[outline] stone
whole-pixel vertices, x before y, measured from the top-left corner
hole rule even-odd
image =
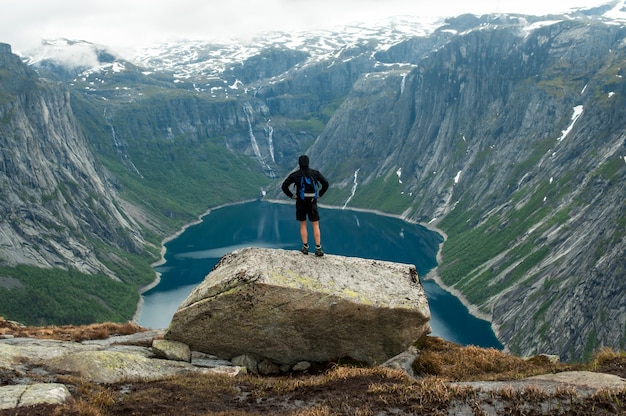
[[[40,363],[56,357],[62,356],[73,352],[87,350],[95,350],[99,347],[88,345],[84,345],[79,343],[56,340],[23,338],[19,337],[14,338],[4,339],[0,344],[0,368],[12,368],[16,363],[26,361]]]
[[[72,396],[65,385],[57,383],[38,383],[28,385],[12,385],[0,387],[0,410],[6,409],[10,409],[27,406],[32,406],[40,404],[63,404]]]
[[[191,362],[191,352],[188,345],[180,342],[161,339],[155,339],[152,344],[152,349],[157,357],[171,360]]]
[[[234,366],[220,366],[207,369],[207,373],[212,374],[217,374],[231,377],[235,377],[239,375],[247,374],[247,370],[246,367]]]
[[[258,368],[259,374],[264,375],[270,375],[279,374],[280,372],[280,367],[276,364],[266,359],[262,359],[258,364]]]
[[[405,351],[390,359],[380,366],[393,369],[398,369],[402,370],[410,376],[415,378],[415,374],[412,366],[414,362],[418,355],[417,349],[413,345]]]
[[[233,366],[244,367],[249,372],[255,374],[259,373],[258,365],[260,360],[259,358],[253,355],[249,354],[243,354],[232,358],[231,362]]]
[[[197,351],[191,351],[191,361],[192,365],[199,367],[214,368],[227,366],[228,367],[232,366],[232,363],[230,361],[221,359],[213,355],[204,353]]]
[[[545,374],[512,381],[488,381],[462,382],[452,383],[452,385],[468,387],[485,392],[495,392],[507,389],[513,391],[521,392],[528,388],[537,388],[545,392],[555,394],[559,389],[570,388],[575,389],[577,393],[580,397],[587,397],[601,390],[615,390],[617,391],[626,389],[626,379],[611,374],[599,373],[584,371],[566,371],[553,374]]]
[[[142,381],[155,380],[175,375],[193,372],[207,374],[207,369],[197,368],[188,363],[183,362],[158,359],[151,359],[137,354],[112,351],[84,351],[65,355],[49,360],[46,365],[58,372],[69,372],[94,382],[103,383],[114,383],[124,381]]]
[[[256,248],[244,248],[226,255],[180,305],[173,317],[164,338],[185,343],[193,350],[209,353],[228,359],[247,353],[254,354],[280,364],[294,364],[300,361],[325,362],[347,357],[368,364],[380,364],[404,351],[417,339],[430,332],[430,312],[426,296],[413,265],[332,255],[322,257],[304,256],[298,251]]]
[[[133,334],[112,336],[105,339],[97,340],[88,340],[81,342],[86,345],[96,345],[108,347],[115,345],[127,345],[151,347],[154,340],[157,339],[162,339],[165,331],[160,329],[156,330],[141,331]]]
[[[298,372],[305,371],[311,367],[311,363],[310,363],[306,361],[300,361],[293,366],[292,370]]]
[[[601,389],[616,390],[622,390],[626,389],[626,379],[615,375],[585,371],[568,371],[552,374],[546,374],[530,377],[524,380],[532,382],[553,382],[562,384],[581,389],[589,389],[594,392]]]
[[[567,371],[553,374],[545,374],[512,381],[491,381],[457,382],[449,384],[452,386],[468,388],[474,391],[472,402],[456,399],[450,402],[449,415],[469,416],[477,414],[509,414],[512,408],[518,409],[523,414],[550,414],[555,409],[560,409],[559,414],[566,414],[571,404],[573,394],[579,400],[601,393],[625,391],[626,387],[626,380],[616,375],[583,371]],[[535,397],[522,403],[512,403],[506,398],[514,394],[523,394],[529,390],[557,396],[548,398]],[[566,391],[571,393],[559,395],[557,393]]]
[[[73,373],[88,382],[105,383],[146,381],[166,378],[179,374],[191,373],[204,374],[218,374],[232,377],[246,373],[246,368],[232,366],[230,361],[198,352],[192,352],[195,358],[204,361],[198,366],[182,361],[176,361],[156,358],[151,345],[156,337],[163,336],[157,332],[143,332],[126,336],[113,336],[103,340],[93,340],[80,342],[16,337],[5,337],[0,340],[0,370],[4,370],[5,374],[14,374],[2,380],[10,384],[0,387],[0,409],[12,409],[40,404],[62,404],[71,397],[66,386],[54,382],[60,374]],[[168,341],[164,344],[176,345],[180,343]],[[47,379],[51,383],[41,383]]]

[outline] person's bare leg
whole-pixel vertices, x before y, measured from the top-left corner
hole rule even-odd
[[[319,224],[319,221],[312,221],[312,224],[315,241],[316,246],[315,251],[315,255],[318,257],[324,256],[324,253],[321,246],[321,236]]]
[[[300,232],[303,245],[307,245],[308,243],[308,237],[306,220],[304,221],[300,221]]]
[[[311,221],[312,225],[315,242],[316,246],[320,246],[321,244],[321,234],[319,225],[319,221]]]

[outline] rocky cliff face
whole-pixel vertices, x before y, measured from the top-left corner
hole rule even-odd
[[[364,192],[385,180],[388,198],[404,198],[404,216],[440,225],[449,234],[440,271],[445,283],[458,291],[493,321],[500,339],[517,353],[553,352],[570,359],[580,357],[602,344],[623,348],[626,298],[624,287],[625,218],[623,184],[626,177],[626,134],[624,69],[626,62],[624,27],[566,21],[531,30],[513,22],[484,22],[484,28],[454,37],[425,57],[407,46],[403,60],[418,63],[411,71],[393,72],[360,79],[309,153],[328,171],[347,201],[358,182],[354,202],[361,186]]]
[[[123,211],[109,175],[97,165],[82,130],[71,109],[69,89],[41,78],[12,54],[8,45],[2,44],[0,48],[0,165],[0,265],[5,266],[24,264],[42,267],[65,269],[73,268],[86,273],[104,272],[112,278],[118,279],[105,263],[113,261],[96,248],[96,241],[122,251],[136,253],[143,249],[143,240],[137,231],[139,226]]]

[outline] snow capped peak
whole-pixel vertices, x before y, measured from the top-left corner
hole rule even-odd
[[[443,24],[442,19],[402,17],[383,21],[376,25],[352,25],[333,30],[328,29],[316,31],[290,32],[267,32],[245,41],[228,40],[220,41],[191,40],[170,42],[139,49],[128,59],[139,66],[150,68],[157,68],[161,71],[174,71],[179,78],[190,78],[201,72],[209,77],[217,77],[230,65],[236,62],[242,62],[266,49],[287,49],[305,52],[309,55],[309,62],[314,62],[331,57],[340,51],[376,42],[378,50],[383,50],[394,44],[415,36],[427,36]]]
[[[31,65],[36,65],[45,62],[49,62],[70,69],[80,68],[81,69],[93,69],[98,68],[102,65],[111,65],[117,59],[115,54],[106,47],[82,40],[72,40],[71,39],[47,39],[43,40],[40,46],[28,52],[28,57],[25,61]]]
[[[181,40],[165,42],[124,52],[123,57],[104,46],[80,40],[61,39],[44,41],[36,50],[29,51],[25,60],[32,65],[53,68],[62,68],[72,77],[89,85],[96,90],[98,85],[102,85],[108,74],[115,74],[128,70],[140,71],[143,75],[159,77],[159,82],[172,82],[183,88],[192,88],[198,91],[209,91],[215,95],[227,96],[250,90],[249,81],[232,72],[245,64],[246,60],[261,57],[269,51],[284,51],[295,63],[293,67],[298,68],[323,62],[333,65],[338,59],[347,60],[366,54],[376,60],[377,52],[387,53],[392,47],[410,39],[427,37],[433,35],[440,36],[440,40],[435,47],[439,47],[451,37],[460,36],[476,30],[483,30],[504,25],[516,27],[527,35],[536,30],[565,20],[582,19],[592,19],[608,24],[626,24],[626,0],[619,0],[592,10],[576,10],[567,15],[535,16],[497,14],[478,16],[466,15],[450,18],[423,18],[404,16],[385,19],[375,24],[369,23],[354,24],[334,29],[294,32],[268,32],[249,39],[199,40]],[[376,68],[383,74],[392,67],[381,60],[376,63]],[[273,77],[269,77],[265,80],[271,83],[282,80],[286,74],[275,73]],[[394,69],[409,70],[412,64],[395,64]]]

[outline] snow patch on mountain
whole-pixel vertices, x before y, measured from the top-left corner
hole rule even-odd
[[[202,40],[189,40],[164,43],[136,50],[128,59],[136,65],[164,72],[172,72],[181,78],[194,78],[201,74],[206,78],[218,78],[231,65],[254,56],[269,48],[298,50],[308,53],[309,57],[303,66],[323,61],[331,61],[339,57],[344,50],[377,42],[377,50],[384,50],[404,40],[418,36],[427,36],[443,25],[444,21],[440,18],[401,17],[385,21],[376,26],[354,25],[335,30],[308,31],[288,33],[284,32],[266,32],[246,42],[233,40],[216,43]]]
[[[334,29],[294,32],[267,32],[247,40],[228,39],[222,40],[208,39],[168,41],[137,49],[122,57],[104,46],[84,41],[63,39],[43,42],[39,48],[28,52],[24,59],[28,64],[35,65],[53,64],[65,67],[78,74],[74,82],[83,82],[88,90],[97,91],[99,86],[106,86],[107,76],[135,70],[146,76],[160,77],[159,81],[165,80],[199,92],[209,92],[216,97],[251,92],[243,81],[224,76],[228,69],[270,49],[299,51],[307,53],[308,59],[296,65],[298,69],[321,62],[326,62],[332,66],[337,59],[353,59],[346,51],[362,49],[373,54],[389,50],[393,46],[412,38],[429,36],[436,32],[460,35],[477,30],[486,30],[504,23],[517,25],[527,34],[540,28],[580,16],[614,24],[626,24],[626,0],[618,0],[592,16],[581,10],[574,10],[568,15],[539,17],[535,16],[505,15],[481,16],[481,24],[461,30],[455,23],[455,19],[402,16],[386,19],[374,24],[355,24]],[[388,66],[391,70],[411,69],[412,65],[392,64],[379,62],[375,65],[381,70],[380,77]],[[277,82],[286,77],[286,73],[275,77],[267,82]],[[405,90],[402,83],[401,93]]]
[[[622,24],[626,23],[626,0],[622,0],[617,2],[616,2],[614,7],[603,15],[607,20],[614,24]]]
[[[557,139],[559,142],[563,140],[570,132],[573,129],[574,125],[583,112],[583,106],[581,105],[577,105],[579,106],[574,107],[570,125],[564,130],[562,131],[562,135]]]

